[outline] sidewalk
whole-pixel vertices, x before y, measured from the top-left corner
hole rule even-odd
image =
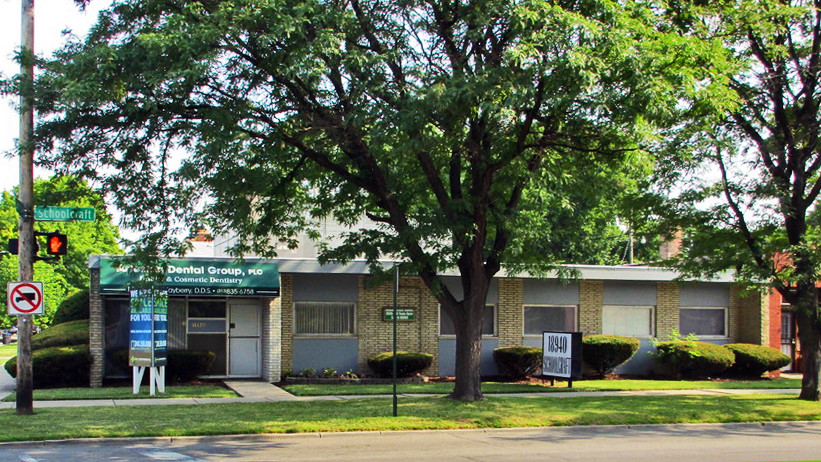
[[[389,397],[393,395],[340,395],[301,397],[295,396],[272,384],[260,381],[226,380],[225,384],[241,396],[236,398],[153,398],[118,400],[111,399],[97,400],[34,401],[34,408],[105,406],[184,405],[227,403],[273,402],[296,401],[342,400]],[[569,392],[526,393],[486,394],[490,396],[556,398],[622,396],[724,395],[763,394],[793,393],[797,395],[800,390],[796,389],[704,389],[702,390],[669,390],[635,391]],[[15,390],[15,381],[0,367],[0,400]],[[437,395],[425,394],[398,394],[402,397],[431,397]],[[12,409],[16,403],[10,402],[0,402],[0,409]]]

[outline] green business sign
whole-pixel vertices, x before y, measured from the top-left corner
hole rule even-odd
[[[280,291],[278,268],[276,262],[246,261],[241,263],[233,260],[185,259],[172,259],[167,261],[167,265],[162,286],[169,295],[232,296],[254,295],[267,296],[278,296]],[[118,266],[115,259],[103,258],[100,262],[100,293],[122,293],[141,279],[141,269],[122,264]]]
[[[396,320],[404,322],[407,321],[414,321],[416,320],[414,308],[398,307],[396,310]],[[393,321],[394,317],[394,311],[393,307],[384,307],[383,310],[383,321]]]
[[[38,221],[95,221],[96,217],[96,212],[94,208],[80,207],[56,207],[49,206],[45,207],[34,207],[34,218]]]

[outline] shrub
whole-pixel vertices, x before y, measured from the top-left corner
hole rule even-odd
[[[677,377],[703,377],[720,373],[732,366],[735,359],[733,352],[724,346],[690,340],[684,341],[679,340],[662,342],[656,344],[657,351],[654,355],[657,361],[670,367]]]
[[[202,375],[206,375],[216,358],[215,353],[208,351],[190,350],[167,350],[166,377],[167,383],[182,383],[189,382]],[[128,360],[128,350],[116,350],[113,357],[115,362],[120,364],[123,369],[129,369]]]
[[[32,351],[57,346],[88,345],[89,341],[89,321],[87,320],[77,320],[54,325],[33,336],[31,342],[31,347]]]
[[[514,379],[520,379],[535,374],[540,368],[542,364],[542,349],[537,347],[517,346],[509,347],[498,348],[493,351],[493,357],[498,369],[502,375],[509,376]]]
[[[592,367],[601,378],[610,373],[617,367],[633,357],[640,347],[640,342],[638,338],[615,335],[592,335],[583,338],[582,343],[582,352],[583,360]]]
[[[63,300],[58,306],[55,312],[52,322],[53,325],[60,324],[71,321],[80,320],[89,320],[89,291],[85,289],[73,293]]]
[[[428,368],[432,363],[433,355],[419,352],[397,351],[397,377],[410,377]],[[393,373],[393,352],[384,352],[373,355],[366,362],[378,377],[392,377]]]
[[[741,377],[760,377],[763,373],[779,369],[789,364],[791,360],[789,356],[774,348],[760,345],[738,343],[725,345],[725,347],[731,350],[735,356],[735,361],[732,367],[727,371],[729,374]]]
[[[167,355],[166,379],[173,383],[180,383],[189,382],[200,376],[208,373],[216,358],[216,354],[210,351],[182,350],[168,350]]]
[[[91,358],[88,345],[73,345],[69,346],[58,346],[40,349],[32,352],[32,364],[33,384],[34,388],[42,388],[72,386],[79,386],[88,387],[89,381]],[[5,367],[11,376],[16,378],[17,356],[6,362]]]

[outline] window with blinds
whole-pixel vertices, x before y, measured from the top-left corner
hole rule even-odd
[[[295,306],[295,317],[294,322],[296,335],[354,335],[355,307],[353,303],[304,302],[297,302]]]

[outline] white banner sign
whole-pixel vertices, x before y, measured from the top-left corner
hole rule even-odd
[[[563,378],[572,378],[572,333],[543,332],[543,363],[542,374],[548,376],[553,376]]]

